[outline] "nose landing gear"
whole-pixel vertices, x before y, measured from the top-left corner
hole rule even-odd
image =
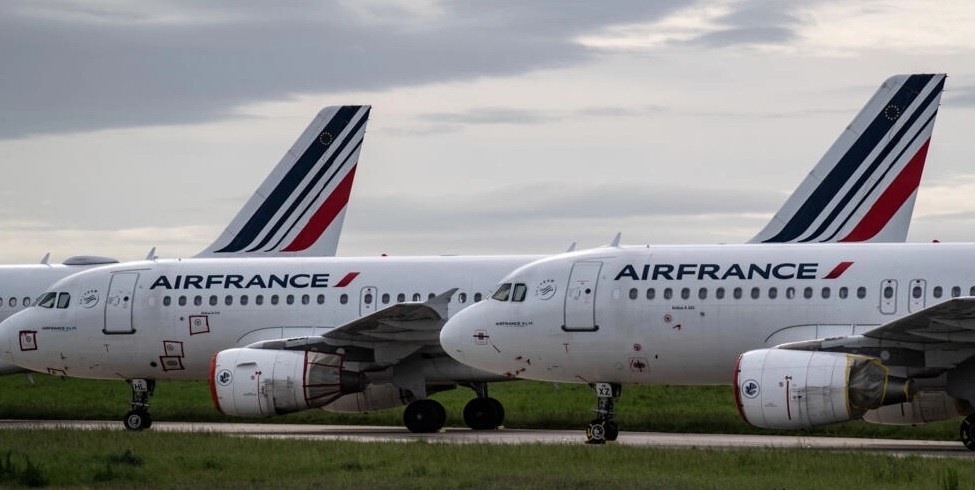
[[[133,379],[129,381],[132,391],[131,410],[127,413],[123,419],[123,423],[126,429],[134,431],[138,431],[149,429],[152,424],[152,419],[148,411],[149,405],[149,399],[153,394],[155,386],[155,380],[141,379]]]
[[[586,432],[587,440],[587,444],[603,444],[608,441],[614,441],[618,438],[619,430],[618,425],[613,419],[615,415],[613,411],[614,405],[621,395],[621,385],[610,383],[596,383],[592,385],[597,397],[597,418],[590,422]]]

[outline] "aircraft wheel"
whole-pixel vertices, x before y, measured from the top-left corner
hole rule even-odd
[[[975,414],[970,414],[963,420],[960,426],[960,439],[967,449],[975,451]]]
[[[605,435],[605,441],[616,441],[618,437],[619,431],[618,424],[614,421],[611,420],[604,423]]]
[[[500,403],[491,398],[474,398],[465,405],[463,413],[465,424],[473,430],[491,430],[495,429],[500,425],[499,421],[503,419],[503,409],[499,414],[498,410]]]
[[[605,422],[601,419],[594,419],[589,425],[586,432],[587,440],[587,444],[604,444],[606,441],[606,431]]]
[[[446,419],[446,412],[443,406],[437,401],[428,399],[414,401],[407,406],[404,412],[404,424],[411,432],[418,433],[433,433],[438,431],[444,426]]]
[[[505,410],[501,402],[496,399],[488,397],[490,398],[486,398],[495,406],[497,416],[495,428],[502,426],[505,418]]]
[[[123,421],[125,428],[131,431],[141,431],[150,428],[152,424],[152,420],[150,414],[144,410],[132,410],[127,413],[124,418]]]

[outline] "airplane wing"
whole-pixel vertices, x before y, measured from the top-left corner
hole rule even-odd
[[[971,345],[975,343],[975,297],[961,297],[950,300],[901,318],[864,333],[864,337],[881,340],[921,344],[946,343]]]
[[[431,349],[442,352],[439,341],[440,331],[447,319],[447,304],[457,289],[451,289],[425,302],[412,302],[395,304],[335,328],[319,336],[300,337],[257,342],[246,347],[250,348],[295,350],[312,350],[330,352],[342,347],[353,359],[384,365],[391,365],[419,351]]]

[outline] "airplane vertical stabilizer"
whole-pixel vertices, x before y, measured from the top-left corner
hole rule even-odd
[[[946,76],[942,74],[895,75],[885,81],[769,223],[750,243],[827,242],[904,242],[906,238]]]
[[[320,112],[216,241],[196,257],[219,257],[334,256],[342,227],[371,106],[329,106]]]

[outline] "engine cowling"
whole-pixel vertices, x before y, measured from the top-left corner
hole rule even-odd
[[[799,351],[782,349],[762,349],[744,353],[739,357],[735,373],[735,396],[739,411],[746,422],[762,428],[804,428],[851,420],[860,417],[869,410],[910,400],[913,396],[910,380],[889,376],[889,369],[877,358],[843,353]]]
[[[362,413],[388,409],[406,405],[414,399],[409,392],[401,389],[390,383],[371,383],[361,392],[344,395],[333,402],[323,407],[327,411],[346,413]]]
[[[212,358],[209,379],[212,397],[217,409],[226,414],[244,417],[265,417],[325,406],[344,395],[361,391],[364,385],[359,373],[343,370],[344,358],[342,354],[321,353],[317,352],[242,348],[235,348],[218,352]]]
[[[862,417],[865,422],[887,425],[916,425],[945,420],[967,415],[972,408],[965,402],[960,401],[943,392],[919,392],[912,400],[904,403],[889,405],[869,411]]]

